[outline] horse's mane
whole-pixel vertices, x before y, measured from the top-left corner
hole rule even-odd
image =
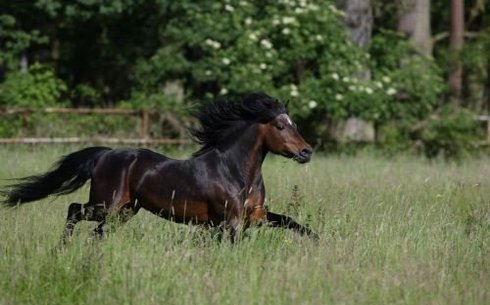
[[[189,130],[195,141],[202,145],[201,149],[194,153],[193,156],[199,156],[216,147],[228,139],[232,135],[242,131],[240,127],[244,127],[253,123],[264,123],[268,122],[278,115],[283,113],[287,113],[287,108],[276,99],[263,93],[253,93],[237,101],[218,100],[211,103],[204,103],[192,114],[198,121],[201,127],[195,128],[190,128]]]

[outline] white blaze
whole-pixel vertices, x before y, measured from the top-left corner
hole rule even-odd
[[[293,126],[293,123],[289,116],[287,114],[283,114],[280,116],[283,116],[288,124],[292,126]]]

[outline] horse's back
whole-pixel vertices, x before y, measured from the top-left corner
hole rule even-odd
[[[169,158],[147,149],[135,149],[121,148],[108,151],[101,156],[93,170],[91,180],[90,202],[95,203],[99,203],[103,202],[109,205],[128,202],[134,200],[133,191],[133,187],[141,178],[145,171],[154,167],[158,164],[166,162]]]

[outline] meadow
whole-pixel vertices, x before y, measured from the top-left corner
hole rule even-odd
[[[267,157],[263,169],[267,190],[266,203],[270,210],[285,213],[308,225],[320,235],[320,241],[315,241],[283,229],[256,228],[246,231],[237,245],[219,241],[207,231],[199,227],[173,224],[143,210],[124,226],[115,226],[103,241],[94,241],[91,234],[94,223],[83,223],[78,226],[72,243],[62,251],[57,249],[69,202],[86,202],[88,187],[69,195],[28,204],[17,208],[0,207],[0,304],[201,304],[279,304],[490,304],[489,280],[490,262],[490,157],[479,157],[457,164],[406,157],[387,158],[370,155],[351,157],[314,155],[310,164],[300,165],[280,157]],[[7,179],[46,171],[59,156],[77,148],[73,146],[31,147],[0,147],[0,184],[5,186]],[[174,157],[185,156],[186,152],[174,151],[168,154]]]

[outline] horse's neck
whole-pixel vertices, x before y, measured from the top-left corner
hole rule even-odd
[[[237,141],[235,141],[228,152],[229,160],[233,165],[237,167],[243,178],[243,182],[245,183],[245,187],[251,187],[258,183],[262,183],[261,167],[267,153],[267,150],[264,146],[262,137],[259,133],[257,126],[250,126],[244,130],[242,134],[238,136]]]

